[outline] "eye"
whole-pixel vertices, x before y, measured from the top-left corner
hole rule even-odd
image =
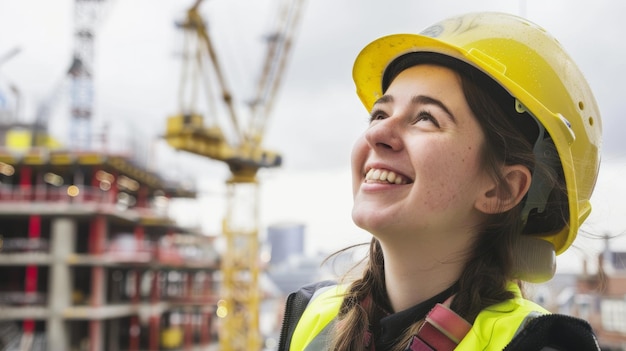
[[[383,111],[379,109],[376,109],[371,112],[369,122],[371,123],[377,120],[382,120],[388,117],[388,115]]]
[[[414,123],[416,124],[420,122],[430,122],[437,127],[439,127],[440,126],[437,120],[430,112],[426,111],[420,111],[417,115]]]

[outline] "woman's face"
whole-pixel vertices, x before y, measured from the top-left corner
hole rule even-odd
[[[387,236],[414,235],[418,233],[458,233],[475,229],[482,217],[478,207],[479,196],[493,180],[481,166],[480,154],[484,139],[484,134],[469,107],[462,91],[460,78],[453,70],[433,65],[418,65],[404,70],[393,81],[383,97],[376,102],[372,110],[370,125],[354,146],[352,154],[353,191],[354,203],[352,215],[355,223],[380,239]]]

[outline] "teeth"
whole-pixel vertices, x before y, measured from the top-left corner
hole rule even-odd
[[[384,169],[381,173],[381,174],[379,179],[384,181],[388,179],[389,171],[385,170]]]
[[[382,182],[399,185],[408,183],[407,179],[402,176],[395,173],[396,172],[380,169],[370,169],[365,177],[366,181],[378,182]]]

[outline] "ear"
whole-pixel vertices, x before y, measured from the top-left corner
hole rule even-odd
[[[493,180],[477,199],[475,205],[478,210],[487,214],[493,214],[505,212],[516,206],[524,197],[529,189],[532,178],[531,174],[527,167],[520,165],[512,165],[508,166],[504,166],[502,170],[503,177],[505,184],[499,185]],[[508,188],[509,191],[504,191]]]

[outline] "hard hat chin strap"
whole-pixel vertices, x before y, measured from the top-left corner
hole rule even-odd
[[[555,211],[558,213],[552,213],[554,208],[549,203],[557,200],[555,204],[560,208],[564,205],[557,202],[561,199],[553,193],[560,186],[561,162],[553,140],[542,124],[516,99],[516,111],[521,114],[526,113],[531,116],[537,125],[538,131],[538,136],[534,143],[533,150],[535,157],[535,167],[533,171],[531,185],[527,193],[524,205],[521,213],[525,234],[539,234],[550,233],[560,229],[566,224],[566,220],[561,216],[562,211]]]

